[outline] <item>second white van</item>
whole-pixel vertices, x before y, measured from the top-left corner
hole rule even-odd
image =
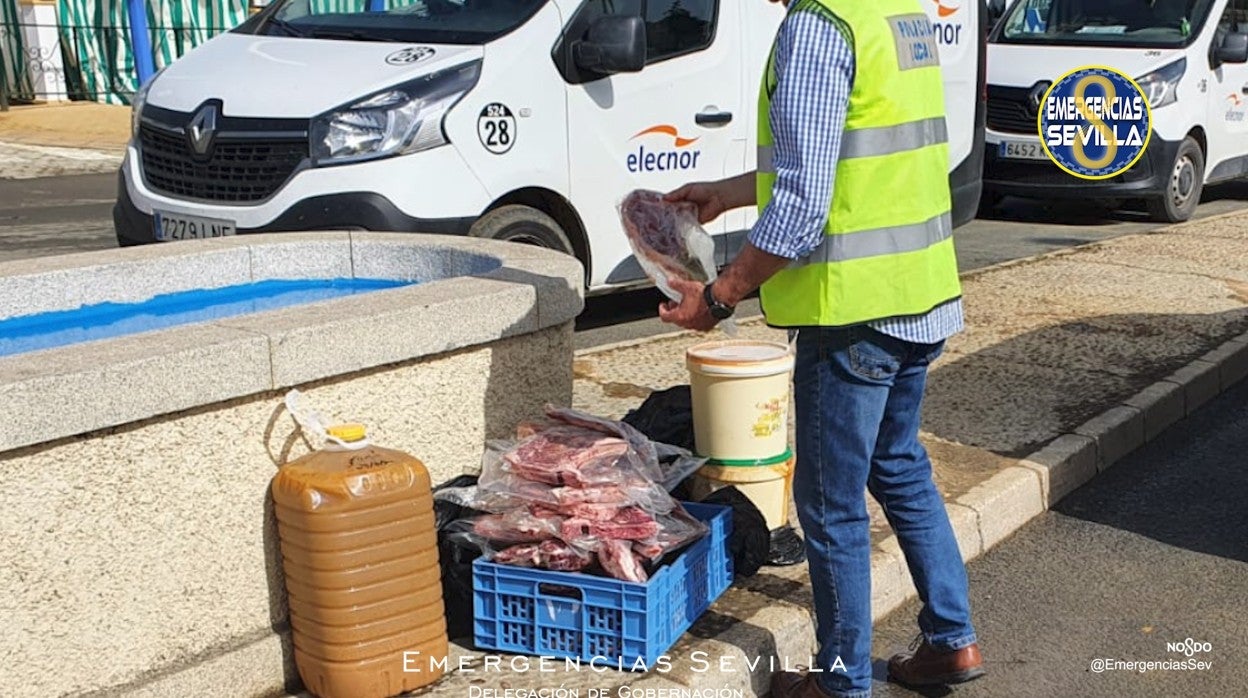
[[[586,268],[586,288],[593,293],[648,283],[621,229],[616,205],[633,188],[669,190],[687,182],[730,176],[754,169],[757,92],[764,64],[785,9],[766,0],[276,0],[264,10],[169,65],[143,87],[135,99],[133,134],[120,174],[114,218],[121,245],[255,232],[354,229],[464,234],[546,246],[577,256]],[[981,0],[919,0],[935,27],[945,75],[956,225],[972,219],[978,203],[983,160],[985,3]],[[709,224],[721,265],[732,258],[757,215],[748,209],[730,212]]]
[[[1015,0],[991,34],[988,47],[988,112],[984,174],[985,202],[1007,195],[1056,199],[1144,199],[1154,220],[1177,222],[1192,217],[1206,184],[1234,180],[1248,173],[1248,0]],[[1143,156],[1127,171],[1108,179],[1091,181],[1070,175],[1049,160],[1040,143],[1036,119],[1044,92],[1059,76],[1077,68],[1091,65],[1111,67],[1134,78],[1147,95],[1152,115],[1152,133]]]

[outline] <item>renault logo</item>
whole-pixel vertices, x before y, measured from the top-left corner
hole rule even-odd
[[[190,144],[196,154],[205,155],[211,147],[217,126],[218,108],[211,103],[201,108],[190,121],[187,132]]]
[[[1030,90],[1028,103],[1033,114],[1038,114],[1045,93],[1053,83],[1050,81],[1042,81],[1035,84]]]

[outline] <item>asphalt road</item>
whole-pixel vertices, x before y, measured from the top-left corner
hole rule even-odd
[[[969,566],[973,614],[989,674],[955,688],[917,692],[877,681],[875,694],[881,698],[921,696],[1066,698],[1207,696],[1225,698],[1248,696],[1248,469],[1248,385],[1247,380],[1075,492]],[[919,606],[912,602],[877,624],[875,636],[876,676],[882,680],[885,658],[906,647],[917,632],[914,619]],[[1191,641],[1209,645],[1189,658],[1211,664],[1210,668],[1134,671],[1112,664],[1097,674],[1093,660],[1118,660],[1124,662],[1189,661],[1187,654],[1168,651],[1167,643]]]
[[[0,261],[116,247],[110,216],[115,195],[116,179],[114,173],[21,180],[0,180]],[[989,216],[975,220],[954,232],[961,269],[972,270],[1000,262],[1156,228],[1158,224],[1147,222],[1142,209],[1108,211],[1094,204],[1070,203],[1047,204],[1011,198]],[[675,330],[657,320],[657,307],[663,297],[654,289],[591,298],[577,324],[576,348],[581,349]],[[1248,182],[1208,188],[1196,217],[1216,215],[1242,208],[1248,200]],[[759,314],[757,299],[744,302],[738,311],[742,317]]]

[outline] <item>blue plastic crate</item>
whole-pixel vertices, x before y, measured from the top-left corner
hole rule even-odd
[[[491,563],[480,558],[473,562],[474,640],[478,648],[514,653],[577,659],[626,668],[650,668],[733,582],[733,565],[726,547],[732,524],[730,507],[682,502],[687,511],[711,529],[669,564],[658,569],[646,583],[635,583],[589,574],[543,570]]]

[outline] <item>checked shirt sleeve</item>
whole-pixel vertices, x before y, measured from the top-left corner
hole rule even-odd
[[[852,48],[832,20],[810,12],[796,11],[785,19],[778,37],[775,61],[777,85],[771,99],[770,112],[774,143],[774,162],[776,177],[772,198],[761,213],[749,236],[750,244],[764,252],[790,259],[801,258],[811,253],[821,242],[830,204],[842,134],[854,72],[854,60]]]

